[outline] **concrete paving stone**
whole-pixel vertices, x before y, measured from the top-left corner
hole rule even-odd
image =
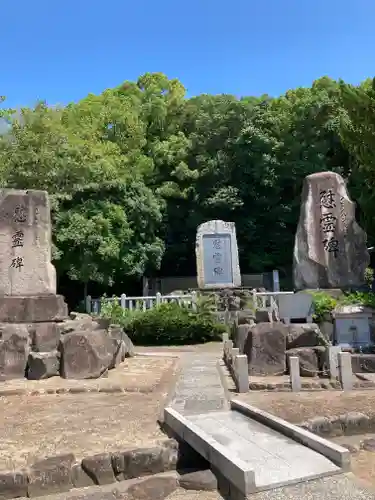
[[[302,479],[318,477],[322,475],[338,473],[340,469],[325,457],[279,433],[234,411],[212,413],[208,415],[189,416],[190,420],[224,447],[249,465],[249,469],[254,470],[256,486],[260,488],[269,486],[295,482]]]
[[[252,500],[374,500],[375,496],[375,491],[361,485],[352,474],[344,474],[316,480],[266,491],[251,495],[248,498]]]

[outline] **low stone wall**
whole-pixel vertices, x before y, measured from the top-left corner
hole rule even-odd
[[[308,430],[322,437],[328,437],[347,436],[375,432],[375,413],[371,415],[367,415],[361,412],[350,412],[342,415],[327,417],[321,416],[317,416],[299,424],[299,426]]]
[[[185,443],[180,443],[173,439],[167,439],[158,445],[148,448],[140,448],[99,454],[77,460],[72,453],[46,458],[33,464],[27,469],[16,471],[0,471],[0,498],[35,497],[57,493],[65,493],[75,488],[81,488],[96,485],[105,485],[140,477],[147,476],[174,470],[182,470],[177,477],[176,487],[179,485],[187,489],[216,489],[217,484],[214,475],[208,471],[210,465],[204,459]],[[195,475],[191,473],[194,468],[197,473]]]
[[[277,382],[268,382],[266,377],[264,377],[264,381],[255,381],[251,379],[249,381],[249,389],[256,391],[285,392],[290,392],[292,389],[290,379]],[[315,380],[301,379],[301,390],[311,391],[334,390],[342,391],[342,384],[337,380],[324,379],[320,380]],[[371,389],[375,388],[375,384],[372,382],[363,380],[359,380],[353,383],[353,389]]]

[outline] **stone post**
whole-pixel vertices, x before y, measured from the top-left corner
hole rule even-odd
[[[248,362],[246,355],[236,355],[234,359],[234,371],[236,378],[236,388],[239,393],[247,393],[249,390]]]
[[[293,392],[297,392],[301,390],[301,385],[300,368],[299,357],[295,356],[290,356],[289,359],[289,367],[291,384],[292,390]]]
[[[225,362],[229,362],[227,361],[230,360],[232,356],[233,342],[232,340],[226,340],[224,343],[224,358]]]
[[[351,361],[351,354],[347,352],[338,352],[338,357],[339,379],[343,390],[352,390],[353,386],[353,375]]]
[[[234,357],[240,354],[239,349],[240,348],[234,348],[233,346],[232,351],[232,359],[236,358]]]
[[[328,349],[328,360],[330,376],[331,379],[338,379],[339,377],[338,359],[338,355],[341,351],[341,347],[339,346],[330,346]]]

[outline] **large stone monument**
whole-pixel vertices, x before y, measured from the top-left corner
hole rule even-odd
[[[202,224],[197,228],[196,243],[196,254],[198,287],[202,289],[227,288],[241,287],[241,280],[235,224],[232,222],[227,222],[220,220],[212,220]]]
[[[56,324],[67,318],[68,310],[63,297],[56,294],[56,273],[51,261],[51,226],[49,200],[46,192],[33,190],[27,191],[4,189],[0,191],[0,251],[1,255],[0,266],[0,380],[24,377],[33,338],[43,344],[43,338],[48,343],[53,343],[56,350],[58,342],[58,333]]]
[[[54,267],[51,262],[51,226],[49,200],[47,192],[31,190],[26,191],[2,189],[0,195],[0,381],[17,378],[42,379],[60,375],[65,378],[83,379],[88,378],[97,378],[118,365],[125,357],[133,354],[133,345],[120,327],[114,327],[99,319],[95,320],[88,315],[68,314],[67,306],[62,296],[56,294],[56,276]]]
[[[294,281],[296,289],[306,289],[355,288],[363,286],[365,270],[369,264],[369,256],[366,243],[366,234],[355,221],[355,204],[350,200],[344,179],[335,172],[322,172],[307,176],[304,181],[299,222],[295,238],[294,257]]]

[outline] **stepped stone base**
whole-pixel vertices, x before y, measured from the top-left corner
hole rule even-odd
[[[46,294],[47,295],[25,296],[0,296],[0,323],[29,323],[52,322],[61,322],[68,318],[68,308],[62,295]]]

